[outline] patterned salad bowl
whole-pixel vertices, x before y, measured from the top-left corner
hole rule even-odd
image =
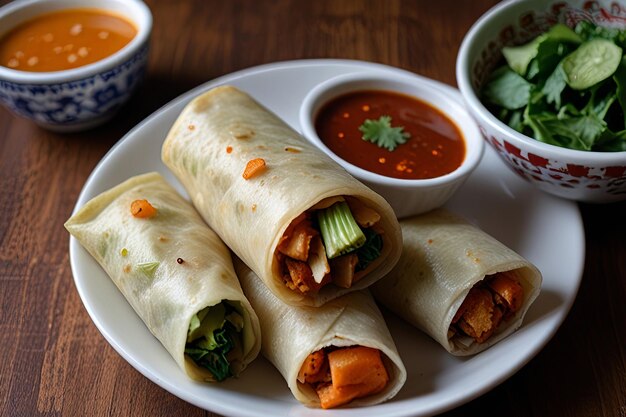
[[[468,32],[459,50],[456,71],[458,85],[470,112],[478,124],[485,139],[509,167],[522,177],[545,192],[564,198],[578,201],[602,203],[626,200],[626,151],[602,152],[570,149],[542,142],[519,132],[497,118],[481,101],[481,90],[496,67],[503,63],[502,47],[525,44],[559,22],[573,28],[581,21],[588,21],[600,26],[626,30],[626,1],[608,0],[604,1],[574,0],[567,1],[551,0],[518,0],[502,2],[483,15]]]

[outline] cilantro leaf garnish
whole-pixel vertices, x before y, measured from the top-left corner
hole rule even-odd
[[[408,132],[404,132],[404,127],[391,127],[391,116],[381,116],[378,120],[366,119],[359,129],[363,134],[362,139],[373,143],[392,152],[398,145],[406,143],[407,139],[411,136]]]

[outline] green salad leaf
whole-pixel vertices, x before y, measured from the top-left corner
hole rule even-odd
[[[524,45],[504,47],[502,50],[503,55],[507,62],[509,67],[522,76],[531,79],[540,72],[547,66],[555,67],[558,62],[551,64],[558,55],[563,55],[567,44],[571,43],[576,44],[580,44],[582,40],[580,36],[565,25],[561,24],[556,24],[550,30]]]
[[[566,75],[560,62],[556,67],[552,73],[546,80],[545,84],[543,85],[542,92],[545,94],[547,103],[554,104],[557,108],[561,108],[561,96],[564,90],[567,86]]]
[[[587,21],[582,21],[575,27],[575,32],[585,41],[596,38],[599,38],[613,41],[617,45],[623,49],[626,49],[626,30],[622,30],[615,28],[611,28],[599,26]]]
[[[618,101],[623,111],[622,114],[624,119],[624,123],[626,126],[626,57],[623,57],[621,62],[614,75],[613,78],[617,86],[616,95]]]
[[[524,107],[528,102],[532,85],[522,77],[508,67],[504,66],[494,71],[489,82],[483,91],[483,97],[491,103],[495,104],[510,110],[514,110]]]
[[[221,381],[232,375],[228,354],[233,348],[235,344],[234,339],[240,336],[236,333],[241,332],[243,325],[243,317],[229,304],[224,301],[216,305],[205,308],[191,317],[185,349],[185,353],[199,366],[208,369],[213,375],[217,381]]]
[[[404,132],[404,127],[391,127],[391,116],[381,116],[378,120],[366,119],[359,129],[362,133],[362,139],[373,143],[392,152],[398,145],[406,143],[407,139],[411,136],[408,132]]]
[[[626,111],[626,30],[599,27],[589,22],[579,22],[574,31],[559,23],[525,45],[504,48],[503,53],[506,63],[495,70],[482,88],[481,99],[497,117],[512,128],[545,143],[574,149],[592,151],[625,151]]]

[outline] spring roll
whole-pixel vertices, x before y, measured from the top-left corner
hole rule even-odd
[[[247,94],[231,86],[221,86],[202,94],[187,105],[169,132],[162,149],[162,160],[185,187],[198,211],[224,241],[266,284],[284,302],[294,305],[321,305],[327,301],[350,291],[365,288],[386,274],[398,260],[401,250],[401,232],[393,210],[383,198],[359,182],[275,115],[256,102]]]
[[[185,200],[157,173],[148,173],[130,179],[92,199],[65,223],[65,227],[100,264],[154,336],[161,342],[184,372],[194,380],[212,382],[239,375],[259,353],[261,341],[259,321],[249,302],[244,296],[234,270],[229,250],[212,230],[206,225],[190,203]]]
[[[404,244],[402,257],[390,274],[372,287],[373,296],[385,306],[428,334],[452,354],[460,356],[476,354],[501,340],[521,326],[525,314],[539,293],[542,280],[541,272],[531,263],[486,233],[459,217],[443,209],[439,209],[401,222]]]
[[[382,316],[368,290],[355,291],[335,299],[319,307],[287,305],[275,296],[241,260],[235,257],[235,267],[244,291],[258,314],[263,334],[262,353],[280,372],[297,400],[309,407],[333,408],[347,405],[352,406],[373,405],[390,399],[400,390],[406,379],[406,371]]]

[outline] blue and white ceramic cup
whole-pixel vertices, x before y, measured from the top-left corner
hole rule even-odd
[[[0,38],[16,26],[39,15],[64,9],[83,8],[93,8],[110,11],[126,18],[136,26],[137,34],[128,44],[115,53],[99,61],[80,67],[66,70],[50,72],[32,72],[20,71],[0,66],[0,102],[14,113],[33,121],[42,127],[53,131],[70,132],[89,129],[105,122],[115,115],[116,111],[129,99],[142,80],[146,70],[152,21],[152,16],[148,7],[141,0],[19,0],[0,8]]]

